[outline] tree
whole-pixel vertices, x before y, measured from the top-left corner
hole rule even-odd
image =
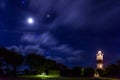
[[[94,75],[95,70],[93,68],[89,67],[85,69],[84,72],[84,76],[87,77],[93,77]]]
[[[53,68],[57,68],[55,69],[60,71],[60,75],[62,76],[66,76],[66,72],[68,72],[68,67],[65,65],[61,63],[57,63],[55,67]]]
[[[17,52],[10,50],[5,49],[7,48],[1,47],[0,50],[0,56],[2,59],[3,63],[6,63],[7,69],[6,70],[8,74],[9,66],[12,66],[13,67],[13,71],[15,75],[16,73],[17,67],[21,65],[23,61],[23,56],[22,55],[17,53]]]
[[[8,53],[8,50],[6,48],[2,47],[0,47],[0,56],[3,57]]]
[[[36,53],[32,53],[27,55],[26,56],[26,62],[29,66],[30,68],[30,72],[32,72],[32,69],[35,69],[39,75],[39,71],[40,73],[44,71],[43,70],[45,62],[45,58],[43,56],[35,54]]]
[[[105,71],[107,76],[112,77],[116,76],[117,75],[119,71],[118,72],[118,68],[116,64],[112,64],[110,65],[107,67],[106,67]]]
[[[50,59],[46,59],[44,66],[46,66],[44,68],[46,69],[44,70],[49,70],[53,68],[55,68],[53,67],[57,64],[56,63],[55,61]]]
[[[120,60],[118,60],[116,64],[118,71],[118,76],[120,76]]]
[[[3,63],[3,59],[4,58],[0,57],[0,75],[3,75],[3,70],[2,69]]]
[[[59,63],[56,64],[56,65],[58,69],[58,70],[63,71],[67,70],[68,68],[65,64]]]
[[[9,53],[9,50],[7,50],[6,48],[3,47],[0,47],[0,56],[2,60],[1,60],[1,67],[4,66],[3,64],[5,64],[6,68],[5,70],[6,71],[6,74],[8,72],[9,69],[9,64],[8,63],[6,63],[5,57],[8,56]],[[2,63],[4,63],[2,64]]]
[[[8,54],[4,56],[4,60],[5,58],[6,63],[13,66],[13,72],[16,76],[16,71],[18,66],[22,65],[23,61],[24,60],[22,55],[17,53],[17,52],[12,51],[8,51]]]
[[[72,68],[72,72],[73,76],[78,77],[80,77],[82,73],[82,67],[77,66]]]

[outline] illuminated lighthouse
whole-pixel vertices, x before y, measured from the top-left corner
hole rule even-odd
[[[102,51],[98,51],[98,53],[96,55],[97,65],[97,69],[103,69],[103,57],[104,53],[103,55]]]

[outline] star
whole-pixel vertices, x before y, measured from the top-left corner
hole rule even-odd
[[[6,3],[3,1],[1,1],[0,4],[0,8],[4,9],[6,7]]]
[[[23,0],[20,2],[23,4],[25,4],[25,1]]]
[[[46,18],[50,18],[51,16],[52,15],[48,14],[47,13]]]

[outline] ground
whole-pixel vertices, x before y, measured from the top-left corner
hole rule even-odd
[[[9,78],[11,77],[4,78],[0,78],[0,80],[120,80],[120,79],[110,78],[102,78],[104,77],[98,78],[85,78],[81,77],[83,78],[79,77],[78,78],[72,77],[55,77],[57,78],[52,77],[48,78],[47,76],[47,78],[43,78],[34,76],[21,76],[23,77],[20,76],[16,78]]]
[[[34,76],[24,76],[21,78],[31,80],[120,80],[120,79],[110,78],[102,78],[104,77],[96,78],[92,78],[78,77],[56,77],[52,76],[48,77]]]

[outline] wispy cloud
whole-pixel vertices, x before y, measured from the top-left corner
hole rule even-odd
[[[60,25],[70,25],[74,26],[71,28],[75,28],[85,25],[87,21],[88,9],[87,11],[88,7],[87,6],[89,5],[89,1],[83,0],[56,0],[58,1],[54,0],[30,0],[29,8],[34,11],[37,12],[37,15],[41,22],[39,23],[42,24],[46,23],[46,25],[47,25],[46,27],[50,29],[57,27]],[[49,13],[50,17],[48,19],[47,16]],[[48,25],[47,23],[49,21],[50,19],[50,23]],[[47,22],[45,22],[44,21],[44,20],[47,21]]]
[[[45,32],[45,33],[37,35],[36,33],[30,33],[24,34],[21,38],[21,42],[31,43],[36,44],[47,46],[55,46],[58,42],[54,39],[56,38],[52,38],[54,37],[48,32]]]
[[[45,32],[45,33],[38,35],[30,33],[25,34],[21,37],[21,41],[22,43],[26,43],[26,45],[19,46],[15,46],[7,47],[8,49],[12,49],[23,54],[24,55],[31,53],[34,53],[46,56],[46,58],[52,59],[59,63],[66,63],[66,61],[71,62],[71,59],[74,61],[78,61],[76,59],[78,59],[78,58],[74,59],[71,58],[72,57],[79,56],[79,58],[80,61],[82,59],[83,51],[81,50],[76,50],[66,44],[59,44],[59,41],[56,40],[53,35],[49,32]],[[47,51],[51,54],[46,55]],[[49,50],[45,48],[45,47],[49,48]]]

